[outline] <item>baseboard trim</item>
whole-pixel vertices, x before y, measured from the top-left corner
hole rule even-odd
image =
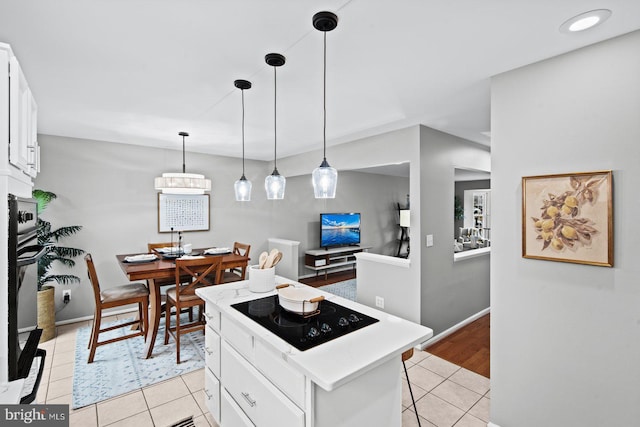
[[[500,426],[494,423],[490,422],[488,422],[487,427],[500,427]]]
[[[421,350],[423,350],[429,346],[434,344],[455,332],[465,326],[469,324],[490,312],[490,307],[488,307],[471,316],[437,335],[433,337],[429,340],[425,342],[420,344],[418,348]],[[493,427],[499,427],[498,425]]]
[[[94,316],[92,315],[77,318],[69,319],[61,321],[56,321],[54,325],[59,326],[80,322],[93,320]],[[105,317],[133,312],[137,313],[137,308],[130,309],[123,309],[111,311],[105,311],[102,316]],[[34,325],[33,326],[21,328],[18,331],[18,333],[30,332],[38,326]]]

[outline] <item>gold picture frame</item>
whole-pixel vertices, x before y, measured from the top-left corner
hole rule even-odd
[[[532,176],[522,177],[522,256],[525,258],[613,267],[613,183],[612,171],[602,171]]]

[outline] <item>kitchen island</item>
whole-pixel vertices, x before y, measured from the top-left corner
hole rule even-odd
[[[431,329],[317,289],[313,290],[339,308],[357,313],[361,317],[371,317],[378,321],[363,327],[353,326],[355,330],[302,351],[236,308],[246,302],[254,303],[253,314],[267,319],[279,316],[264,310],[263,302],[277,292],[253,293],[248,290],[248,280],[199,289],[196,293],[206,301],[206,349],[205,390],[208,408],[214,419],[223,427],[247,426],[268,427],[272,426],[303,427],[343,427],[371,426],[400,427],[402,406],[401,355],[404,351],[429,339],[433,334]],[[276,284],[288,283],[296,287],[308,287],[300,283],[276,276]]]

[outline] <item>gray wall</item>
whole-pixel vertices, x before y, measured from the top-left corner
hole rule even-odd
[[[181,153],[177,151],[148,148],[122,144],[40,135],[42,150],[42,170],[36,180],[36,187],[52,191],[58,195],[42,215],[54,225],[83,225],[83,230],[62,243],[92,252],[102,285],[108,287],[127,282],[115,259],[115,254],[146,251],[146,242],[169,240],[169,235],[157,233],[157,194],[153,187],[153,178],[164,172],[181,170]],[[263,180],[272,169],[266,162],[248,161],[246,166],[247,176],[253,183],[252,201],[248,203],[235,202],[232,185],[241,172],[241,160],[187,152],[186,158],[187,172],[202,173],[212,180],[210,207],[211,221],[210,231],[184,233],[184,243],[190,242],[196,247],[231,246],[235,240],[252,244],[252,258],[267,248],[267,238],[276,237],[300,241],[300,275],[312,274],[303,268],[303,254],[306,249],[317,247],[319,240],[319,213],[330,211],[357,211],[362,213],[363,225],[362,243],[373,247],[371,252],[388,253],[395,247],[396,203],[404,199],[409,190],[408,179],[345,171],[340,172],[338,194],[335,200],[316,200],[313,196],[310,173],[289,177],[285,199],[281,201],[266,201]],[[71,301],[66,307],[62,303],[62,291],[58,290],[56,296],[57,322],[91,315],[93,310],[92,292],[87,279],[85,263],[80,257],[73,272],[82,279],[83,283],[64,287],[71,290]],[[35,324],[34,295],[20,299],[23,315],[20,320],[21,328]],[[279,164],[280,173],[286,174],[286,170]],[[29,273],[35,281],[35,269]]]
[[[421,234],[412,240],[412,253],[416,246],[423,246],[420,259],[421,277],[421,323],[431,328],[438,334],[489,307],[489,255],[453,263],[453,231],[454,169],[458,168],[485,171],[491,171],[491,160],[488,148],[426,127],[420,127],[420,180],[421,184],[419,202],[421,211],[420,216]],[[425,247],[425,239],[428,234],[433,235],[434,243],[433,247]],[[412,209],[415,204],[412,197]]]
[[[492,83],[492,220],[491,302],[491,421],[500,427],[577,426],[637,426],[640,419],[640,298],[638,250],[638,223],[640,176],[638,166],[640,147],[640,31],[497,76]],[[526,259],[521,257],[521,176],[613,169],[614,181],[614,268]]]

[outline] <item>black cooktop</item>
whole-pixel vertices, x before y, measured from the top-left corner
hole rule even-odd
[[[286,311],[280,306],[277,294],[267,297],[230,305],[253,320],[298,349],[302,351],[309,349],[377,322],[379,320],[327,300],[319,302],[319,313],[306,318],[300,315]]]

